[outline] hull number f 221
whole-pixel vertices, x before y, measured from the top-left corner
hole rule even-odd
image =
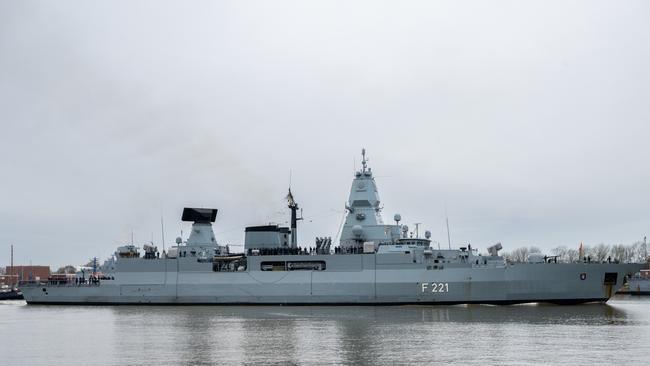
[[[424,293],[442,293],[449,292],[449,287],[448,283],[435,283],[437,282],[427,283],[426,282],[421,284],[421,292]]]

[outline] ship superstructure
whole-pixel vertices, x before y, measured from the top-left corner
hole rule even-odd
[[[341,235],[340,246],[344,252],[362,251],[364,242],[381,243],[390,242],[398,238],[400,234],[399,228],[395,225],[385,225],[382,216],[382,208],[377,186],[373,174],[372,169],[368,167],[365,151],[365,148],[362,152],[362,169],[356,172],[351,187],[349,197],[346,206],[347,215],[342,230]]]
[[[413,232],[402,221],[401,214],[394,215],[395,224],[385,224],[382,217],[382,208],[376,183],[363,149],[361,169],[355,173],[346,207],[346,216],[338,245],[333,244],[331,237],[320,237],[311,245],[299,245],[297,231],[299,207],[290,190],[286,200],[292,216],[290,227],[275,225],[252,226],[245,228],[244,252],[232,253],[229,246],[219,244],[212,229],[217,213],[217,209],[197,208],[184,208],[181,220],[192,222],[192,229],[187,241],[177,238],[175,246],[161,253],[153,244],[144,247],[144,256],[134,244],[120,247],[110,259],[86,276],[70,281],[25,282],[20,286],[28,303],[53,304],[446,304],[471,303],[508,304],[534,302],[569,304],[608,300],[622,284],[624,276],[640,270],[641,264],[595,263],[591,262],[559,263],[548,258],[532,257],[528,263],[509,264],[499,254],[500,244],[490,246],[484,256],[468,245],[457,250],[432,248],[429,231],[420,238],[418,225]]]

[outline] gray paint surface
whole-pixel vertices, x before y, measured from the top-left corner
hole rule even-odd
[[[213,272],[210,263],[198,263],[192,258],[160,260],[129,259],[125,265],[116,267],[115,280],[103,280],[99,285],[22,287],[27,302],[116,303],[159,303],[182,304],[202,303],[227,304],[304,304],[455,303],[515,303],[551,301],[582,302],[608,300],[623,283],[624,276],[641,268],[637,264],[554,263],[509,265],[501,268],[469,264],[437,270],[428,270],[421,264],[388,263],[381,265],[375,263],[383,254],[343,254],[337,255],[294,256],[265,256],[249,257],[249,271],[235,272]],[[301,259],[327,261],[327,271],[285,271],[271,272],[259,270],[261,261],[294,261]],[[618,281],[610,286],[602,284],[606,272],[616,273]],[[431,293],[433,284],[448,285],[448,291]],[[155,261],[156,270],[141,262]],[[169,271],[164,271],[165,261]],[[176,264],[182,270],[177,273]],[[423,291],[423,283],[428,284]]]

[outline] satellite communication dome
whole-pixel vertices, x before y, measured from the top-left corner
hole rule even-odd
[[[425,237],[426,239],[430,239],[431,235],[431,233],[428,229],[426,232],[425,230]]]
[[[398,222],[401,221],[401,215],[398,213],[394,215],[394,221]]]
[[[403,225],[402,228],[402,232],[408,232],[409,229],[407,225]]]
[[[181,237],[177,237],[176,239],[176,243],[179,244],[183,243],[182,242],[182,238]]]
[[[353,234],[358,237],[360,237],[361,236],[363,232],[363,228],[359,225],[354,225],[352,229]]]

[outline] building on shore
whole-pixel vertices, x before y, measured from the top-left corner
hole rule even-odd
[[[0,276],[0,282],[7,285],[16,285],[20,281],[28,281],[47,280],[50,275],[50,266],[30,265],[19,265],[17,266],[6,266],[5,275]]]

